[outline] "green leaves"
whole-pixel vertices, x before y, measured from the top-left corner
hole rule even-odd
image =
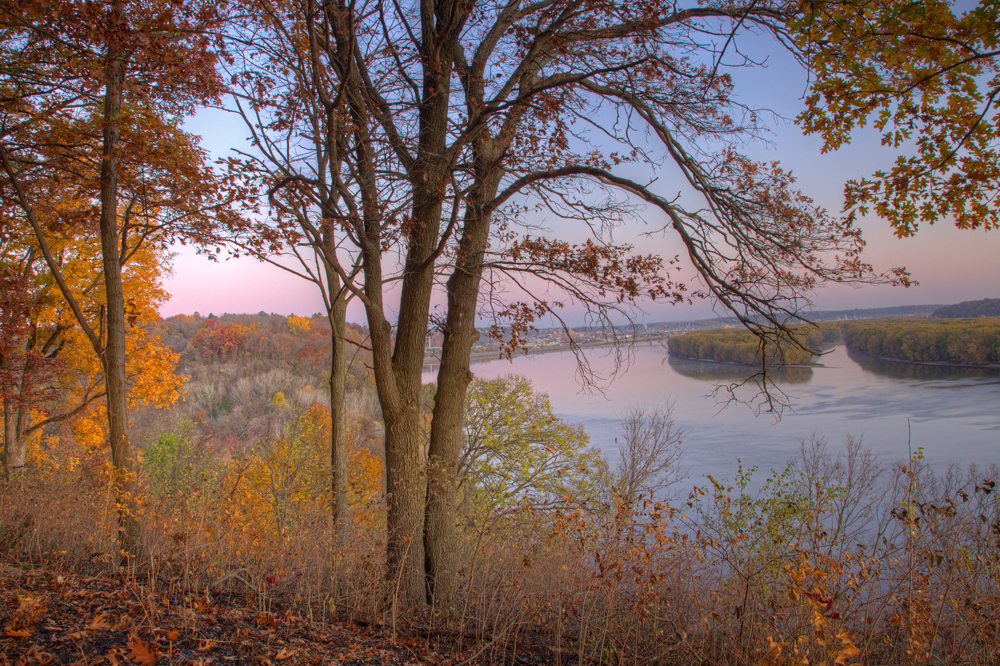
[[[820,133],[826,150],[835,150],[851,141],[853,130],[870,122],[882,133],[882,144],[903,151],[891,169],[848,182],[845,188],[845,210],[850,220],[873,211],[891,222],[900,238],[913,235],[922,223],[932,224],[941,218],[952,217],[959,228],[995,228],[1000,226],[1000,212],[996,197],[1000,183],[997,104],[1000,93],[1000,78],[997,74],[998,1],[987,0],[968,13],[956,15],[950,3],[934,0],[917,3],[892,1],[884,3],[851,0],[810,2],[788,25],[815,78],[803,112],[796,118],[806,133]]]
[[[464,478],[460,495],[469,511],[480,509],[501,513],[529,504],[545,504],[564,501],[584,503],[597,492],[600,479],[607,471],[607,464],[598,450],[589,446],[589,438],[582,427],[568,424],[553,413],[547,395],[535,393],[529,380],[522,376],[508,375],[492,380],[474,380],[469,389],[466,410],[466,437],[460,460],[460,471]]]

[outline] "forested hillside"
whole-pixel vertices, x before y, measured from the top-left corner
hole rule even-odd
[[[956,304],[942,307],[935,310],[931,316],[934,318],[962,318],[985,317],[996,317],[1000,316],[1000,299],[984,299],[977,301],[966,301]]]
[[[903,238],[939,221],[981,230],[1000,229],[1000,6],[997,2],[714,0],[704,1],[478,0],[0,0],[0,393],[5,428],[0,498],[0,665],[343,664],[748,666],[1000,664],[999,472],[972,467],[937,478],[917,451],[899,465],[881,459],[854,438],[836,451],[814,436],[785,468],[680,482],[683,435],[668,408],[624,407],[614,465],[521,377],[476,381],[472,357],[480,319],[513,352],[536,324],[584,322],[612,339],[659,307],[704,302],[775,343],[763,346],[741,331],[672,339],[676,353],[750,364],[809,363],[815,330],[787,330],[823,287],[913,286],[908,268],[870,259],[864,237],[877,214]],[[322,317],[239,315],[158,319],[174,249],[201,255],[248,257],[298,275],[323,305]],[[808,173],[779,162],[762,143],[789,116],[835,151],[870,122],[895,166],[875,173]],[[985,320],[966,320],[954,343],[961,358],[994,358]],[[388,655],[329,628],[338,623],[400,638]],[[425,384],[425,351],[432,336],[440,351],[434,385]],[[790,97],[761,88],[786,74],[804,81]],[[366,329],[345,326],[348,308],[364,311]],[[835,182],[846,182],[843,205],[826,201]],[[763,70],[778,55],[799,74]],[[805,143],[776,134],[780,151]],[[298,616],[309,638],[285,630]],[[581,379],[603,378],[581,362]]]
[[[876,356],[915,362],[980,365],[1000,363],[1000,317],[983,317],[974,319],[908,319],[871,322],[856,322],[846,325],[844,335],[847,346],[852,350],[865,352]]]
[[[174,419],[185,419],[219,441],[238,441],[249,447],[253,441],[273,433],[289,409],[303,411],[315,403],[330,409],[329,387],[331,352],[329,323],[325,317],[284,316],[260,313],[255,315],[178,315],[161,321],[150,328],[178,356],[177,373],[187,378],[182,402],[172,415]],[[371,356],[364,346],[367,335],[363,327],[351,324],[347,331],[351,361],[348,365],[346,387],[357,443],[377,449],[374,434],[380,414],[370,378]]]

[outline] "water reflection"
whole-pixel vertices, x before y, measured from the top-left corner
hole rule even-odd
[[[577,359],[569,352],[534,355],[476,365],[472,370],[479,378],[492,378],[513,373],[530,377],[536,390],[548,394],[554,411],[562,418],[585,427],[593,445],[601,447],[613,462],[619,453],[615,438],[622,435],[618,416],[631,406],[674,404],[678,426],[686,432],[684,465],[696,480],[706,474],[732,477],[738,457],[745,467],[758,466],[761,470],[782,469],[788,458],[799,450],[799,441],[816,433],[838,446],[849,435],[859,437],[885,460],[905,459],[919,447],[923,447],[929,463],[942,470],[950,464],[1000,463],[1000,372],[891,364],[897,375],[862,368],[870,359],[850,358],[841,344],[819,359],[821,364],[810,368],[794,368],[780,380],[791,405],[778,422],[770,413],[759,416],[735,403],[724,409],[713,388],[746,379],[747,368],[675,358],[671,360],[659,345],[635,347],[631,366],[601,392],[584,392],[577,381]],[[605,378],[615,374],[614,358],[601,355],[599,350],[588,350],[594,371]],[[932,373],[929,380],[909,379],[897,373]],[[423,381],[436,381],[436,375],[429,371]]]
[[[981,368],[950,366],[925,365],[885,360],[860,351],[848,350],[848,357],[859,365],[864,372],[884,377],[905,380],[933,381],[970,378],[983,379],[993,379],[1000,378],[1000,368]]]
[[[715,382],[723,381],[730,382],[741,382],[751,377],[756,371],[752,368],[736,364],[713,362],[670,355],[667,360],[671,368],[677,373],[687,377],[699,380]],[[776,383],[797,384],[809,382],[813,376],[813,369],[807,366],[801,367],[796,366],[770,371],[771,377]]]

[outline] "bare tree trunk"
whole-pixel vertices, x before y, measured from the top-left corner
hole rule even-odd
[[[326,270],[330,303],[329,319],[331,326],[331,339],[332,349],[330,373],[331,411],[331,465],[332,505],[335,545],[339,550],[346,546],[349,514],[347,432],[346,406],[345,402],[347,361],[345,340],[347,303],[339,275],[328,263]],[[335,240],[332,233],[328,232],[324,234],[325,251],[332,256],[336,253]]]
[[[435,247],[441,216],[441,203],[436,195],[430,194],[414,206],[414,228],[405,266],[396,338],[392,358],[392,366],[398,400],[387,409],[383,402],[383,411],[386,427],[386,474],[389,535],[387,554],[391,582],[408,608],[421,605],[426,601],[424,537],[424,522],[426,483],[426,452],[422,449],[421,424],[421,380],[434,272],[432,263],[427,265]]]
[[[107,305],[106,343],[101,358],[106,382],[108,423],[119,524],[119,543],[123,564],[135,565],[141,557],[141,537],[135,498],[135,476],[133,455],[127,432],[127,394],[125,364],[125,312],[118,244],[117,213],[118,172],[120,133],[119,121],[122,104],[126,59],[112,33],[108,44],[105,87],[102,159],[100,171],[100,234]],[[113,4],[112,29],[120,29],[124,24],[124,2],[117,0]]]
[[[20,436],[19,427],[21,418],[20,412],[9,399],[3,399],[4,432],[4,459],[6,476],[9,480],[25,467],[26,452],[26,444]]]
[[[447,283],[448,309],[434,407],[428,456],[428,481],[425,538],[427,587],[436,607],[445,611],[452,603],[457,582],[457,556],[459,552],[456,530],[456,506],[459,483],[458,459],[462,448],[465,405],[467,390],[473,376],[470,370],[470,357],[473,346],[480,336],[474,325],[484,258],[492,218],[483,205],[493,197],[500,178],[495,176],[490,183],[483,183],[470,195],[455,268]]]
[[[457,557],[459,552],[456,529],[456,504],[460,479],[458,465],[462,445],[466,394],[473,376],[469,368],[472,348],[479,337],[475,321],[485,253],[492,221],[492,212],[488,205],[495,198],[503,173],[497,164],[505,146],[502,142],[483,137],[474,145],[477,185],[468,195],[462,236],[459,241],[455,268],[447,283],[448,306],[432,423],[428,460],[428,482],[425,538],[427,587],[435,605],[444,611],[451,605],[457,583]]]

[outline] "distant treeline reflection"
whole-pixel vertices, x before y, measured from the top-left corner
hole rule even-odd
[[[863,370],[870,373],[896,379],[930,381],[961,378],[993,378],[1000,377],[1000,368],[959,366],[951,365],[930,365],[901,361],[883,359],[864,352],[848,348],[847,351],[849,358],[860,365]]]
[[[669,365],[675,372],[688,377],[700,380],[717,382],[722,381],[743,381],[759,371],[756,367],[739,364],[703,360],[679,356],[672,354],[668,358]],[[809,382],[814,374],[811,366],[795,366],[767,370],[774,382],[792,384]]]

